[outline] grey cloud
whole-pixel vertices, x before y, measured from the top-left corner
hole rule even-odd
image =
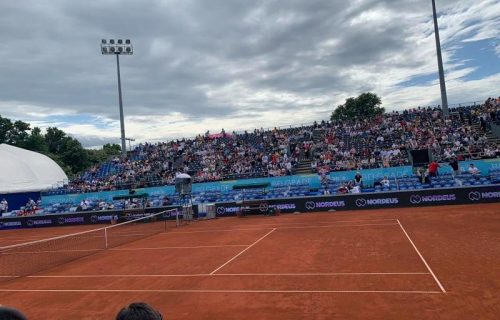
[[[430,19],[430,3],[426,0],[390,0],[336,1],[328,0],[258,1],[199,0],[165,1],[156,0],[134,1],[73,1],[57,0],[46,2],[32,1],[1,1],[0,37],[5,45],[0,47],[0,75],[1,101],[17,101],[46,108],[63,109],[117,119],[116,71],[114,57],[100,56],[99,45],[101,38],[129,37],[133,42],[136,54],[121,58],[124,105],[128,116],[165,115],[177,112],[192,120],[211,118],[235,119],[271,107],[281,110],[300,110],[302,103],[278,100],[260,101],[247,111],[238,105],[248,105],[248,101],[238,101],[241,93],[224,91],[224,95],[209,95],[207,90],[230,88],[237,82],[250,92],[268,91],[278,95],[289,93],[305,100],[321,96],[354,95],[359,90],[373,87],[352,76],[351,67],[361,67],[382,72],[389,67],[386,57],[397,53],[411,56],[414,44],[407,41],[415,21],[406,17],[424,12],[423,21]],[[351,26],[350,20],[374,8],[397,17],[382,26],[377,21]],[[423,62],[404,59],[398,62],[397,68],[416,68]],[[330,47],[323,47],[327,39],[335,43]],[[453,3],[448,0],[442,6]]]

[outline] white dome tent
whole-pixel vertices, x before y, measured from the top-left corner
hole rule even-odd
[[[39,191],[51,188],[56,185],[68,181],[68,178],[60,166],[50,158],[42,154],[5,144],[0,144],[0,194]]]

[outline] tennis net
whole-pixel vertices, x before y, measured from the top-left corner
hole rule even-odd
[[[177,209],[173,209],[154,214],[146,214],[142,217],[131,216],[128,221],[111,226],[55,237],[18,244],[0,247],[0,281],[34,274],[77,259],[128,243],[149,237],[156,234],[167,231],[168,227],[178,225]],[[167,217],[176,216],[176,220],[167,221]]]

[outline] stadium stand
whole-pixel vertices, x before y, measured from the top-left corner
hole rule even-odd
[[[268,130],[256,129],[252,132],[211,134],[199,135],[193,139],[185,139],[153,144],[140,144],[124,159],[114,158],[82,174],[67,186],[48,192],[49,195],[115,190],[173,184],[175,173],[181,171],[191,174],[196,182],[201,182],[289,175],[300,173],[317,173],[321,175],[321,185],[314,189],[308,184],[295,184],[263,189],[221,190],[193,192],[193,203],[209,203],[230,201],[298,197],[353,192],[354,182],[346,179],[330,181],[327,174],[333,171],[339,171],[394,167],[410,164],[409,150],[420,149],[429,149],[436,161],[447,164],[451,159],[464,160],[484,159],[500,157],[499,139],[489,133],[490,125],[500,119],[500,99],[489,99],[483,104],[452,109],[451,117],[445,120],[439,108],[419,108],[390,112],[376,119],[345,122],[323,122],[301,127]],[[390,177],[382,184],[383,176],[376,177],[374,185],[366,185],[357,192],[383,192],[491,184],[500,182],[500,170],[472,174],[463,171],[460,175],[442,174],[431,178],[423,171],[415,176]],[[158,207],[179,204],[181,200],[173,193],[150,195],[146,201],[116,200],[111,202],[100,199],[87,199],[78,203],[57,203],[44,206],[41,213],[54,213],[147,207]]]

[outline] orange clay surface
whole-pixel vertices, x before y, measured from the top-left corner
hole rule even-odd
[[[196,222],[141,240],[108,250],[26,277],[0,282],[0,303],[21,309],[31,319],[113,319],[120,308],[133,301],[145,301],[161,311],[166,319],[474,319],[498,319],[500,314],[500,203],[492,204],[300,214],[296,215],[236,217]],[[89,229],[97,226],[83,226],[22,230],[0,231],[0,247]]]

